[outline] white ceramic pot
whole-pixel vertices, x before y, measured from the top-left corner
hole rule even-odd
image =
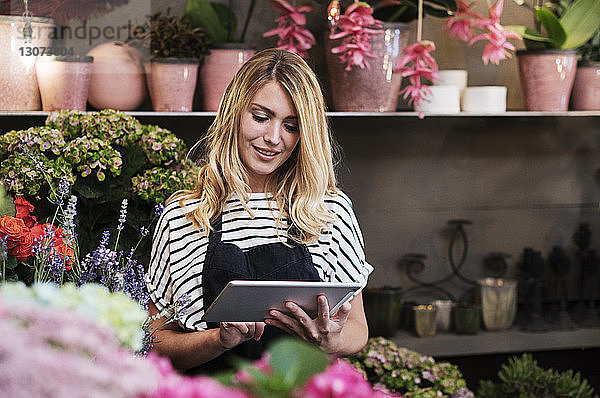
[[[509,328],[514,321],[517,309],[517,281],[498,278],[486,278],[478,281],[481,292],[481,304],[484,324],[487,330],[503,330]]]
[[[436,314],[436,322],[438,331],[448,332],[451,327],[451,313],[454,306],[454,302],[450,300],[435,300],[432,304],[434,305],[437,311]]]
[[[427,114],[455,114],[460,112],[460,90],[458,86],[451,85],[437,86],[429,86],[430,92],[426,94],[419,107],[417,107],[417,111],[423,112]]]
[[[475,87],[467,87],[463,93],[462,104],[462,111],[470,113],[490,113],[490,114],[505,113],[506,109],[507,88],[503,86],[479,86]]]
[[[440,78],[434,80],[434,85],[453,85],[458,86],[461,91],[467,87],[468,78],[468,74],[466,70],[439,70],[438,74]]]

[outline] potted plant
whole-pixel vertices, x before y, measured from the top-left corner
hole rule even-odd
[[[600,27],[600,3],[596,0],[575,0],[569,2],[563,7],[550,8],[546,5],[532,7],[538,29],[534,30],[521,26],[515,26],[509,27],[522,36],[527,50],[517,52],[521,82],[525,96],[526,105],[528,110],[537,111],[567,111],[577,66],[577,49],[586,43]],[[541,27],[545,30],[543,34]]]
[[[237,30],[238,24],[236,16],[229,7],[219,3],[210,3],[205,0],[188,0],[185,5],[185,17],[189,20],[192,27],[197,28],[202,28],[211,42],[211,49],[200,72],[200,80],[203,103],[203,109],[210,111],[216,111],[227,86],[237,71],[255,52],[253,48],[244,43],[246,32],[257,0],[250,0],[246,18],[239,37],[237,37]]]
[[[397,68],[409,38],[409,22],[417,17],[417,2],[412,0],[389,0],[370,3],[360,1],[351,4],[342,12],[339,1],[332,1],[328,8],[328,17],[331,29],[326,35],[325,44],[326,58],[334,109],[338,111],[395,111],[402,77]],[[452,0],[426,0],[423,6],[423,11],[433,16],[442,17],[450,16],[449,10],[456,10],[456,2]]]
[[[600,110],[600,29],[590,40],[579,49],[579,61],[571,98],[571,105],[574,110]]]
[[[209,38],[202,28],[193,27],[186,17],[171,16],[169,10],[162,16],[160,12],[148,17],[144,25],[136,27],[134,34],[135,38],[142,41],[143,45],[150,50],[150,70],[145,72],[154,111],[191,111],[196,84],[199,66],[209,52],[208,48]]]

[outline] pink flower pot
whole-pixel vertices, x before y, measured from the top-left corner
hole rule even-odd
[[[576,51],[558,50],[535,50],[533,51],[518,51],[517,55],[519,66],[520,79],[525,98],[526,107],[530,111],[567,111],[572,87],[574,82],[577,66],[577,56]]]
[[[34,51],[38,54],[42,47],[52,47],[52,35],[56,26],[51,18],[31,17],[31,25],[33,32],[31,44],[25,44],[23,34],[25,20],[23,16],[0,15],[0,111],[20,110],[40,110],[40,98],[35,68],[36,57]],[[26,54],[31,51],[31,55]]]
[[[198,69],[199,64],[197,59],[185,58],[162,58],[151,61],[151,73],[146,75],[149,80],[148,85],[151,96],[154,111],[179,112],[187,112],[192,111],[193,98],[197,81]]]
[[[334,111],[354,111],[373,112],[395,111],[402,78],[400,73],[392,73],[402,55],[402,51],[408,42],[409,34],[409,25],[401,23],[384,23],[382,34],[372,35],[370,41],[372,51],[376,54],[376,58],[367,58],[369,68],[362,68],[353,65],[350,71],[345,70],[346,66],[340,59],[339,54],[331,54],[331,49],[341,44],[341,40],[332,40],[328,38],[329,33],[325,33],[325,46],[327,66]]]
[[[600,110],[600,62],[591,64],[578,65],[576,76],[571,97],[571,101],[572,109],[577,110]]]
[[[255,50],[246,48],[240,48],[240,43],[234,43],[231,45],[220,45],[224,48],[215,48],[211,49],[211,54],[205,57],[205,61],[200,71],[200,76],[201,90],[204,110],[209,111],[217,111],[222,97],[229,83],[237,72],[246,61],[254,55]],[[231,48],[235,46],[239,48]]]
[[[85,111],[92,68],[93,57],[87,56],[59,57],[53,60],[39,60],[36,65],[37,78],[42,101],[42,110],[49,111],[65,109]]]

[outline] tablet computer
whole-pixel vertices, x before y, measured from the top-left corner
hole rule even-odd
[[[331,314],[335,313],[344,303],[354,297],[361,288],[361,284],[355,283],[280,281],[232,280],[228,283],[202,317],[202,321],[213,322],[262,322],[265,318],[269,317],[268,313],[270,309],[275,309],[285,313],[290,313],[285,307],[286,301],[292,301],[304,309],[307,314],[313,318],[317,316],[317,297],[322,294],[326,296],[328,300]]]

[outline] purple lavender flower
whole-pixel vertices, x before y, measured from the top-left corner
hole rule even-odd
[[[142,237],[144,237],[148,235],[149,231],[149,230],[146,226],[142,226],[140,229],[140,233]]]
[[[124,227],[124,224],[126,220],[127,214],[128,201],[125,197],[125,199],[123,199],[120,212],[119,223],[117,227],[117,231],[122,231]]]
[[[160,203],[158,204],[156,204],[154,208],[154,214],[155,216],[159,216],[163,213],[165,208],[164,204]]]

